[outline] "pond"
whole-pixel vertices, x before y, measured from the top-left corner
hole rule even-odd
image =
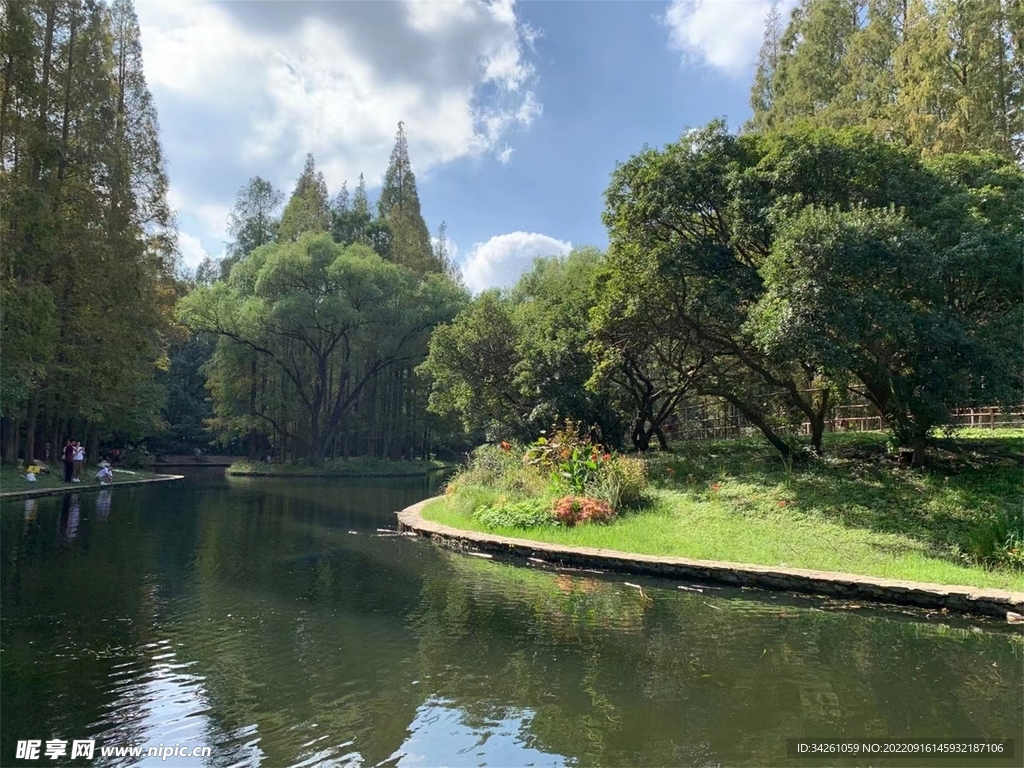
[[[1024,719],[1024,644],[1020,633],[998,623],[874,610],[782,595],[575,571],[476,558],[393,533],[393,512],[434,492],[431,480],[227,479],[216,471],[197,473],[181,482],[0,503],[0,765],[62,765],[61,759],[17,760],[17,740],[96,740],[96,756],[77,765],[475,765],[512,766],[823,765],[836,760],[789,757],[786,740],[800,738],[1015,738],[1015,757],[969,764],[1020,765]],[[210,746],[207,758],[100,757],[101,746]],[[963,760],[902,760],[889,765],[958,764]]]

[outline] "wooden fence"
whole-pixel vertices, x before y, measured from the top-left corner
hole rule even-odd
[[[732,405],[725,403],[712,403],[692,406],[681,409],[679,415],[664,427],[670,440],[707,440],[750,436],[760,434]],[[826,432],[846,432],[881,431],[887,428],[885,420],[877,410],[869,403],[838,405],[833,410],[833,417],[826,422]],[[963,426],[994,429],[1002,427],[1024,427],[1024,405],[1005,410],[997,406],[960,409],[954,411],[953,423]],[[798,425],[780,427],[779,433],[810,435],[809,421]]]

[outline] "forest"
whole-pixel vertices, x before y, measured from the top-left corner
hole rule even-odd
[[[565,418],[591,427],[608,447],[666,450],[694,404],[730,409],[785,457],[822,450],[822,436],[838,405],[865,402],[885,420],[893,443],[922,464],[930,439],[952,424],[956,408],[1019,405],[1024,397],[1024,354],[1020,342],[1024,276],[1024,4],[1015,0],[802,0],[786,20],[772,7],[751,93],[752,117],[735,133],[723,119],[683,130],[679,140],[661,148],[644,147],[613,169],[604,199],[608,249],[579,248],[568,256],[539,259],[512,289],[470,294],[448,252],[443,222],[433,238],[423,217],[405,127],[401,123],[377,199],[371,203],[364,178],[331,194],[311,154],[288,196],[257,174],[239,190],[229,219],[227,255],[188,271],[180,265],[156,110],[145,80],[138,22],[131,0],[8,0],[3,3],[0,120],[2,375],[0,379],[0,453],[5,464],[37,456],[74,434],[92,455],[108,444],[156,452],[224,452],[279,461],[359,457],[455,457],[480,441],[527,440]]]

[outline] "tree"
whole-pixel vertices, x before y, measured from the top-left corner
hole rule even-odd
[[[646,149],[617,170],[607,194],[611,246],[607,287],[597,331],[617,329],[649,355],[659,343],[691,339],[706,361],[694,388],[698,394],[722,398],[735,406],[784,455],[792,449],[777,429],[795,418],[808,422],[817,451],[833,394],[848,386],[879,407],[899,443],[913,448],[919,462],[931,428],[948,423],[950,409],[982,402],[1012,402],[1019,398],[1024,363],[1017,341],[1022,298],[1011,275],[1022,278],[1020,212],[1024,204],[1021,169],[991,154],[952,156],[922,162],[918,155],[872,137],[869,131],[809,129],[732,137],[714,123],[659,151]]]
[[[313,156],[310,152],[306,157],[304,169],[298,179],[294,190],[283,212],[277,238],[282,241],[296,241],[301,234],[308,232],[329,232],[331,218],[327,187],[322,173],[316,170]]]
[[[380,219],[388,224],[391,234],[391,258],[394,262],[408,267],[421,274],[431,271],[441,271],[434,259],[428,228],[422,216],[416,183],[409,156],[404,124],[400,122],[378,203],[378,214]]]
[[[227,249],[227,256],[221,264],[222,278],[226,278],[232,266],[246,257],[259,247],[276,240],[279,223],[277,212],[283,200],[283,194],[274,188],[270,182],[258,176],[253,176],[241,187],[236,195],[235,205],[228,217],[228,230],[231,240]]]
[[[927,235],[893,209],[824,209],[810,206],[780,230],[770,259],[764,269],[766,291],[754,315],[766,347],[781,347],[814,360],[827,371],[852,373],[863,387],[862,394],[878,408],[892,428],[898,443],[913,448],[913,464],[923,464],[930,430],[949,421],[951,408],[976,400],[984,382],[992,396],[1010,385],[998,349],[986,348],[965,321],[944,301],[945,259],[936,259]]]
[[[781,42],[783,30],[778,0],[773,0],[766,15],[762,46],[759,52],[757,68],[750,98],[750,105],[753,111],[753,116],[749,122],[749,127],[754,130],[765,130],[771,127],[775,94],[775,78],[781,52]]]
[[[3,16],[3,91],[0,97],[0,150],[5,203],[0,211],[5,335],[12,334],[5,342],[4,369],[26,372],[17,386],[3,388],[4,460],[16,459],[23,434],[26,458],[71,431],[87,440],[93,453],[100,437],[137,436],[157,427],[161,392],[154,379],[166,362],[166,341],[174,295],[173,274],[176,247],[174,224],[166,199],[167,182],[159,139],[156,112],[145,81],[137,19],[129,0],[107,4],[71,1],[5,4]],[[10,313],[13,308],[28,315],[17,320]]]
[[[1024,27],[1024,9],[1019,0],[936,0],[802,0],[779,40],[779,54],[773,58],[774,19],[769,16],[764,47],[750,98],[754,113],[749,125],[756,130],[791,127],[801,123],[832,127],[863,124],[881,138],[897,141],[927,153],[993,151],[1007,158],[1021,157],[1024,133],[1021,38]]]
[[[618,167],[606,195],[605,221],[610,231],[609,279],[597,332],[624,345],[632,322],[646,323],[651,332],[633,337],[632,354],[674,368],[675,382],[667,392],[696,385],[690,378],[699,372],[703,380],[693,393],[723,398],[739,409],[783,455],[793,452],[765,405],[767,397],[784,405],[776,413],[798,413],[812,424],[812,445],[819,450],[830,396],[815,367],[797,359],[774,360],[756,347],[744,327],[749,309],[759,296],[762,281],[758,271],[772,241],[773,205],[795,204],[802,188],[811,195],[826,193],[819,188],[834,178],[809,169],[807,175],[772,186],[775,178],[797,166],[792,157],[777,157],[766,147],[762,157],[779,167],[759,168],[761,141],[756,134],[740,139],[730,136],[720,121],[687,135],[663,151],[648,149]],[[660,339],[670,343],[659,352]]]
[[[519,368],[523,359],[517,347],[517,331],[508,301],[496,289],[482,293],[449,323],[437,327],[430,340],[429,354],[421,369],[431,380],[430,409],[440,415],[459,414],[466,430],[483,429],[500,434],[520,436],[523,424],[528,421],[531,409],[515,381],[513,372]]]
[[[540,258],[507,294],[496,290],[483,292],[448,325],[438,328],[431,340],[430,353],[421,369],[432,379],[431,408],[435,413],[460,416],[467,431],[483,430],[493,437],[531,439],[540,431],[565,418],[598,427],[608,444],[619,445],[622,433],[621,394],[609,378],[591,383],[598,360],[587,344],[591,336],[589,314],[597,302],[598,277],[605,255],[595,249],[577,249],[566,257]]]
[[[420,282],[412,272],[384,261],[364,245],[339,246],[324,234],[306,233],[294,242],[282,242],[261,247],[233,269],[229,280],[196,291],[181,302],[179,314],[192,330],[220,336],[221,364],[230,367],[232,358],[243,365],[256,360],[278,376],[268,389],[276,401],[291,400],[302,419],[292,427],[276,417],[271,408],[241,415],[270,423],[276,432],[307,443],[307,455],[316,461],[324,457],[368,386],[407,361],[416,361],[433,327],[451,317],[462,293],[441,277]]]

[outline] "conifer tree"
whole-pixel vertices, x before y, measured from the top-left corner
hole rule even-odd
[[[231,240],[228,245],[228,254],[221,264],[221,276],[226,277],[233,265],[243,259],[260,246],[275,240],[280,222],[277,212],[283,200],[283,194],[274,188],[271,182],[256,175],[238,190],[234,207],[228,217],[228,230]]]
[[[757,130],[765,130],[771,128],[772,109],[774,98],[775,79],[780,53],[781,40],[783,32],[782,20],[778,0],[773,0],[766,16],[763,40],[759,55],[755,79],[751,94],[750,103],[754,113],[748,127]]]
[[[281,242],[295,241],[303,232],[327,232],[330,228],[330,210],[327,187],[322,172],[317,171],[312,153],[307,153],[304,168],[298,179],[294,190],[283,212],[278,237]]]
[[[396,263],[404,265],[421,274],[430,271],[440,271],[434,259],[428,228],[422,216],[416,183],[408,152],[408,145],[403,123],[400,122],[378,204],[379,218],[388,224],[391,232],[391,257]]]

